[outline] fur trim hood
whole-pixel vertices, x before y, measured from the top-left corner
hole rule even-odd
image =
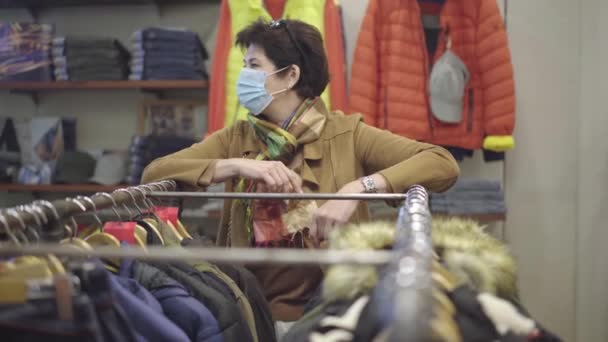
[[[480,292],[487,292],[506,299],[517,299],[516,264],[506,245],[485,232],[483,227],[475,221],[457,218],[441,219],[434,218],[432,222],[432,238],[436,254],[440,263],[461,283],[467,283]],[[376,286],[378,279],[378,269],[373,266],[349,265],[334,265],[327,269],[323,287],[323,296],[326,300],[349,299],[368,293]],[[395,239],[395,222],[371,222],[357,225],[350,225],[333,231],[329,240],[329,247],[333,249],[366,250],[391,248]]]

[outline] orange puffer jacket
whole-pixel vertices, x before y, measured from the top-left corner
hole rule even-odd
[[[496,151],[502,151],[513,148],[512,134],[515,122],[515,94],[512,66],[506,33],[496,0],[446,0],[440,15],[441,32],[435,56],[428,57],[418,0],[370,0],[358,39],[352,70],[350,89],[350,111],[362,113],[367,123],[411,138],[445,146],[452,146],[470,149],[484,148]],[[462,59],[468,68],[471,76],[464,95],[462,122],[455,124],[443,123],[435,119],[430,111],[428,84],[430,71],[429,58],[435,62],[446,49],[446,37],[448,33],[452,41],[452,51]]]

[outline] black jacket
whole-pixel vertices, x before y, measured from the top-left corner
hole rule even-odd
[[[248,342],[253,340],[246,321],[235,302],[233,297],[228,297],[223,293],[213,287],[218,285],[207,275],[198,271],[188,264],[182,263],[152,263],[152,265],[158,268],[187,288],[195,298],[205,305],[211,312],[218,322],[219,330],[225,341],[237,341]]]

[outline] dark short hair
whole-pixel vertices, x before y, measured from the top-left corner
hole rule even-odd
[[[268,21],[259,19],[245,28],[236,35],[236,45],[242,48],[247,48],[252,44],[263,49],[266,55],[275,65],[279,69],[292,65],[298,65],[301,71],[299,80],[293,88],[299,96],[306,98],[316,97],[321,95],[329,82],[329,76],[328,63],[321,34],[314,26],[298,20],[283,20],[282,25],[273,25]]]

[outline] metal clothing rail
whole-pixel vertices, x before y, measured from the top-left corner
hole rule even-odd
[[[145,206],[144,202],[148,192],[171,191],[176,190],[176,183],[171,180],[167,180],[159,182],[116,190],[111,193],[98,193],[92,196],[81,196],[74,198],[68,198],[64,200],[48,201],[36,201],[28,205],[19,206],[12,208],[5,208],[0,211],[0,227],[7,229],[21,229],[23,226],[34,225],[40,226],[41,217],[46,217],[48,222],[53,222],[60,221],[81,214],[88,212],[94,213],[98,210],[113,208],[117,206],[125,205],[139,207]]]
[[[57,244],[38,244],[17,246],[8,245],[0,247],[0,256],[34,255],[39,256],[53,254],[57,256],[76,257],[125,258],[132,258],[147,261],[204,261],[218,263],[297,265],[328,265],[340,263],[363,265],[384,265],[392,259],[392,251],[363,251],[329,250],[289,249],[267,248],[241,248],[195,247],[174,248],[158,246],[149,246],[144,250],[140,248],[132,247],[113,248],[109,247],[96,247],[91,251],[80,250],[69,246]]]
[[[407,199],[407,194],[398,194],[380,193],[372,194],[350,193],[262,193],[255,193],[203,192],[168,192],[151,192],[146,195],[151,197],[190,198],[219,199],[278,199],[301,200],[312,200],[316,199],[325,200],[388,200],[401,201]]]
[[[385,322],[392,322],[392,330],[388,341],[426,341],[431,339],[428,335],[430,331],[429,323],[433,315],[432,294],[432,265],[434,254],[431,237],[431,217],[428,201],[428,194],[422,186],[413,186],[407,193],[407,198],[400,210],[397,226],[395,241],[392,253],[392,258],[383,273],[378,286],[382,290],[374,292],[378,301],[379,313]]]

